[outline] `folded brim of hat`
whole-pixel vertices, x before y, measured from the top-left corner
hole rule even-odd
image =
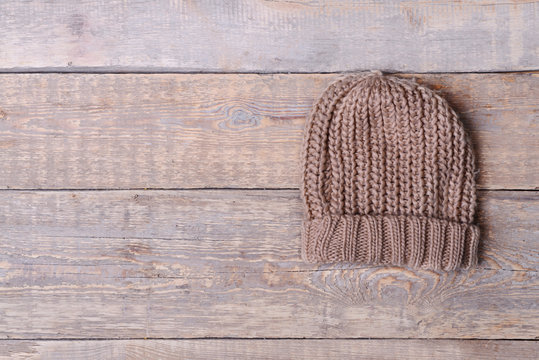
[[[415,216],[381,215],[328,215],[320,218],[304,220],[302,230],[302,256],[305,261],[313,263],[348,262],[375,265],[392,265],[435,270],[449,270],[474,267],[477,263],[477,251],[480,231],[476,225],[460,223],[441,219]]]

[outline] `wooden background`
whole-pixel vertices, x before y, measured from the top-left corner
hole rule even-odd
[[[220,0],[120,1],[5,1],[0,4],[0,357],[20,359],[189,359],[232,358],[507,359],[537,359],[539,350],[539,182],[539,3],[535,1],[307,1]],[[311,265],[300,262],[299,237],[302,207],[299,195],[299,153],[305,117],[317,95],[340,73],[371,69],[401,73],[443,94],[456,110],[473,139],[479,166],[479,222],[482,234],[478,269],[449,273],[351,264]]]

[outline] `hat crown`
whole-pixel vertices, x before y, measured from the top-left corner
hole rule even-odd
[[[341,78],[329,86],[314,106],[307,123],[303,154],[304,168],[302,189],[308,218],[317,218],[326,215],[408,215],[471,223],[475,212],[475,188],[473,152],[461,122],[445,100],[430,90],[411,81],[378,73],[369,73]]]

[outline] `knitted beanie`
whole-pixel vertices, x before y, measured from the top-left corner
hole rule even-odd
[[[437,270],[448,270],[473,267],[477,262],[479,231],[473,221],[476,205],[474,157],[468,138],[456,114],[440,96],[415,82],[375,72],[342,77],[330,85],[315,104],[309,116],[305,131],[303,154],[302,196],[306,210],[302,228],[302,256],[305,261],[320,263],[343,261],[370,264],[404,265],[409,267]]]

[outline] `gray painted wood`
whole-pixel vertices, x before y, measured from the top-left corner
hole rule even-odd
[[[0,69],[6,71],[52,70],[57,71],[151,71],[281,72],[327,72],[372,69],[425,72],[534,70],[539,68],[539,24],[537,17],[539,3],[535,1],[484,0],[459,2],[443,1],[434,2],[349,0],[340,2],[239,0],[231,2],[208,0],[191,1],[173,0],[127,2],[118,0],[110,1],[87,0],[31,1],[3,0],[0,4]]]
[[[270,188],[297,188],[299,184],[299,152],[305,118],[314,100],[337,75],[218,75],[214,74],[196,75],[132,75],[5,74],[0,76],[0,188],[83,188],[195,188],[199,187]],[[479,187],[489,189],[535,189],[539,184],[539,132],[536,103],[539,96],[539,73],[503,74],[453,74],[407,75],[442,93],[458,111],[475,144],[479,168]]]
[[[299,230],[301,207],[297,191],[70,191],[65,189],[189,188],[298,188],[298,149],[304,118],[313,100],[336,75],[132,75],[0,74],[0,189],[50,189],[62,191],[0,191],[0,358],[84,359],[89,358],[328,358],[335,357],[477,359],[537,359],[538,343],[530,341],[409,340],[404,338],[536,339],[539,327],[537,304],[539,291],[538,194],[534,191],[481,191],[479,221],[482,233],[479,268],[468,272],[443,273],[387,267],[368,268],[352,264],[308,265],[299,260]],[[213,1],[17,1],[0,1],[0,72],[333,72],[370,69],[444,73],[412,76],[446,96],[460,114],[475,143],[480,170],[479,186],[484,189],[538,189],[537,73],[483,74],[447,74],[462,71],[488,72],[539,69],[538,1],[413,2],[403,1]],[[317,337],[325,340],[186,339],[140,340],[145,337],[186,338],[210,336],[239,338]]]
[[[539,246],[536,225],[538,197],[537,192],[482,192],[480,222],[483,233],[480,264],[476,270],[448,273],[385,267],[365,267],[352,264],[312,265],[302,263],[299,257],[299,229],[302,209],[297,191],[184,190],[177,191],[0,191],[0,232],[5,240],[0,243],[0,333],[2,338],[60,338],[225,337],[422,338],[534,339],[539,331],[539,315],[536,304],[539,291],[538,260]]]
[[[370,339],[352,340],[234,340],[230,339],[220,340],[201,339],[197,340],[126,340],[82,341],[0,341],[0,356],[11,359],[74,360],[90,359],[113,360],[119,359],[132,360],[160,359],[164,360],[175,359],[299,359],[340,359],[344,357],[378,360],[394,360],[397,355],[400,360],[432,360],[466,360],[470,359],[481,360],[504,360],[511,358],[522,360],[528,359],[534,360],[538,357],[539,343],[531,341],[433,340],[374,340]]]
[[[317,268],[303,263],[299,260],[299,234],[303,208],[298,191],[288,190],[280,191],[258,190],[140,191],[0,191],[0,231],[6,240],[0,244],[1,259],[7,259],[12,270],[26,266],[46,266],[47,262],[60,265],[104,266],[129,265],[132,276],[151,276],[165,277],[178,275],[173,264],[188,262],[202,272],[206,263],[201,260],[211,260],[216,271],[226,271],[229,263],[234,263],[236,270],[247,271],[262,268],[266,262],[275,262],[289,266],[300,266],[303,270]],[[480,191],[477,221],[481,228],[480,268],[526,271],[539,269],[539,242],[535,216],[539,210],[539,197],[536,192]],[[147,248],[152,249],[150,258],[144,260],[159,263],[159,271],[146,273],[147,269],[129,261],[130,250],[144,258]],[[48,271],[46,267],[38,271]]]

